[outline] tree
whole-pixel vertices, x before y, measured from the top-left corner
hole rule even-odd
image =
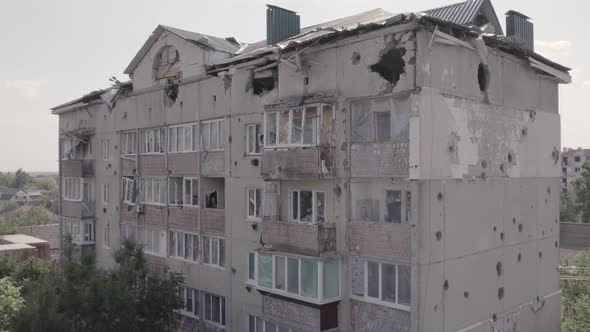
[[[579,176],[573,182],[574,186],[574,190],[576,194],[576,199],[578,203],[582,223],[590,223],[590,162],[586,161],[583,165]]]
[[[577,298],[573,301],[571,311],[567,317],[565,317],[563,324],[563,330],[566,332],[585,332],[590,331],[590,295],[584,294]]]
[[[4,173],[0,172],[0,188],[12,188],[14,185],[15,179],[14,174],[10,173]]]
[[[146,262],[141,247],[132,242],[125,242],[122,247],[115,255],[116,267],[110,271],[95,269],[93,256],[84,256],[78,261],[73,258],[73,249],[67,244],[65,250],[65,261],[58,272],[50,270],[37,275],[26,269],[29,275],[37,276],[37,280],[30,284],[25,298],[28,306],[15,319],[15,331],[132,331],[169,331],[173,329],[176,317],[174,312],[183,306],[178,291],[182,281],[182,275],[173,273],[155,274],[147,271]]]
[[[11,326],[14,319],[17,315],[25,306],[25,302],[21,295],[20,290],[8,276],[4,278],[0,279],[0,331],[7,331]]]

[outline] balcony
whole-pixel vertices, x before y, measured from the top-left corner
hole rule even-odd
[[[395,258],[402,260],[411,260],[411,234],[412,226],[409,224],[405,224],[386,222],[354,221],[347,224],[347,234],[349,250],[351,254],[387,259]]]
[[[274,251],[290,253],[318,257],[327,252],[332,252],[336,250],[336,228],[334,223],[318,223],[314,224],[293,222],[285,222],[265,221],[261,223],[261,234],[262,242]]]
[[[212,235],[225,236],[225,210],[217,208],[204,208],[202,213],[201,230],[202,234]]]
[[[61,204],[61,215],[72,218],[82,219],[87,218],[94,218],[95,214],[95,205],[94,201],[71,201],[63,200]]]
[[[313,147],[281,149],[265,149],[262,154],[261,163],[261,174],[266,179],[314,179],[329,178],[335,175],[335,149],[332,147],[317,147]]]
[[[351,177],[385,177],[407,178],[409,175],[409,142],[382,142],[360,143],[353,143],[351,146]]]
[[[61,161],[62,172],[62,176],[67,177],[94,177],[94,165],[95,163],[93,159],[75,159],[71,160],[65,160]]]
[[[201,176],[208,177],[216,178],[220,178],[225,177],[225,156],[224,151],[204,151],[200,153],[200,170]]]
[[[321,305],[310,304],[299,301],[295,301],[289,298],[266,292],[262,292],[262,302],[263,318],[270,320],[277,320],[305,331],[324,331],[338,328],[338,302],[334,302]]]
[[[71,236],[72,243],[80,245],[91,245],[95,243],[95,221],[91,220],[83,219],[85,220],[65,217],[61,217],[62,236]]]

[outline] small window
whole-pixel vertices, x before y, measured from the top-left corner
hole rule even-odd
[[[204,298],[204,320],[218,325],[225,326],[225,298],[213,294],[205,293]]]
[[[248,264],[249,262],[248,269],[248,279],[251,280],[255,280],[256,278],[256,254],[254,253],[249,253],[248,256]]]
[[[123,191],[122,189],[123,202],[127,204],[132,205],[135,203],[134,186],[134,179],[131,177],[123,177],[122,179]]]
[[[568,157],[562,157],[562,164],[566,166],[568,165]]]
[[[249,155],[256,155],[260,154],[262,149],[263,143],[263,137],[260,124],[251,124],[246,126],[246,147],[247,145],[246,154]]]
[[[110,200],[110,186],[108,183],[104,183],[102,187],[102,199],[103,205],[108,205]]]
[[[159,55],[156,61],[156,66],[154,67],[166,67],[171,65],[178,61],[178,53],[176,49],[172,46],[164,46],[160,51]]]
[[[103,247],[107,249],[111,248],[110,247],[110,225],[107,224],[103,231]]]
[[[258,189],[247,189],[247,217],[250,219],[261,219],[262,215],[262,190],[257,188]]]
[[[186,287],[181,287],[180,292],[181,298],[183,301],[183,307],[180,311],[181,313],[192,317],[198,317],[199,313],[199,296],[200,294],[198,290],[192,288]]]
[[[581,161],[581,157],[579,156],[575,156],[574,158],[575,162],[580,162]]]

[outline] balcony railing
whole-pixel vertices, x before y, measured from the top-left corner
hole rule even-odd
[[[320,257],[323,253],[332,252],[336,250],[336,228],[334,223],[319,223],[313,224],[293,222],[286,222],[264,221],[262,224],[261,234],[264,245],[275,251]]]
[[[93,159],[74,159],[72,160],[64,160],[60,163],[62,163],[62,173],[64,177],[94,177],[95,172],[94,170],[95,166],[94,165],[95,163]]]
[[[315,179],[331,177],[335,174],[335,149],[331,147],[321,147],[313,146],[309,147],[282,149],[277,150],[273,149],[265,149],[262,154],[261,172],[263,177],[267,179]]]
[[[225,209],[208,208],[204,208],[202,213],[201,230],[204,234],[224,236],[225,232]]]
[[[62,216],[61,221],[62,236],[66,237],[67,236],[71,236],[72,243],[82,245],[89,245],[95,243],[95,220],[85,220],[63,217]]]

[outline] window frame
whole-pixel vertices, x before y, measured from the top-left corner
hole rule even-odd
[[[213,267],[221,269],[225,269],[226,252],[223,252],[223,265],[221,265],[222,250],[221,241],[223,241],[223,248],[226,249],[225,242],[225,238],[216,236],[202,235],[200,244],[201,248],[201,260],[202,264]],[[213,263],[213,259],[214,255],[213,248],[214,247],[213,243],[215,240],[217,243],[217,264]],[[206,252],[204,247],[206,242],[204,238],[208,238],[207,242],[209,247],[207,253],[209,257],[206,256]]]
[[[200,151],[199,146],[199,142],[200,126],[198,122],[193,123],[183,124],[171,126],[167,127],[167,136],[166,134],[167,142],[167,149],[168,153],[187,153],[196,152]],[[190,138],[191,144],[190,148],[186,148],[186,134],[188,131],[190,134]],[[178,132],[182,132],[182,137],[181,141],[178,137]],[[172,133],[174,133],[174,139],[172,139]]]
[[[261,253],[255,253],[256,258],[255,261],[255,280],[248,279],[248,283],[253,285],[259,289],[296,299],[317,304],[325,304],[341,300],[342,296],[342,259],[334,257],[330,258],[338,261],[338,295],[330,298],[324,298],[324,260],[313,258],[306,256],[293,255],[275,254],[269,252],[263,254],[271,256],[272,268],[271,276],[272,287],[261,286],[259,282],[258,265],[259,260],[257,256]],[[313,261],[316,269],[316,298],[310,297],[303,295],[304,286],[302,276],[302,268],[304,260]],[[297,283],[298,293],[289,292],[289,259],[297,260]],[[284,289],[276,288],[277,264],[276,265],[277,257],[284,258]]]
[[[103,229],[103,248],[109,249],[111,248],[110,237],[110,223],[108,223]]]
[[[136,203],[137,199],[134,194],[135,186],[135,178],[133,177],[122,177],[122,202],[128,205],[134,206]]]
[[[62,177],[62,198],[64,201],[81,202],[83,201],[84,197],[83,193],[83,189],[84,181],[82,177]],[[76,186],[78,191],[76,193]]]
[[[325,215],[326,211],[325,207],[326,201],[326,192],[321,190],[290,189],[289,188],[288,195],[288,201],[289,199],[288,208],[288,216],[287,221],[292,222],[307,224],[317,224],[325,222],[326,217]],[[301,221],[300,211],[301,207],[301,191],[308,192],[312,192],[312,221]],[[323,194],[324,198],[324,202],[323,221],[318,221],[318,217],[317,194]],[[293,217],[293,196],[296,192],[298,196],[297,203],[297,217],[295,220]]]
[[[178,311],[183,315],[193,318],[199,318],[200,310],[201,309],[200,304],[200,299],[201,291],[197,289],[183,285],[181,287],[183,307]],[[192,304],[193,312],[186,310],[186,306],[187,294],[189,290],[192,292]]]
[[[108,206],[110,203],[110,184],[108,183],[103,183],[102,186],[102,202],[104,206]]]
[[[216,119],[201,121],[200,132],[201,141],[200,139],[201,146],[201,151],[209,151],[213,152],[218,151],[224,151],[225,145],[225,118]],[[216,146],[214,148],[211,139],[213,136],[213,129],[214,124],[217,128]],[[209,136],[206,141],[203,136],[206,134]],[[205,130],[205,127],[208,127],[208,130]]]
[[[138,135],[137,131],[127,131],[120,133],[120,145],[121,149],[120,149],[122,157],[131,157],[135,158],[135,157],[138,152]]]
[[[138,225],[136,234],[137,242],[138,244],[142,245],[142,249],[145,254],[155,256],[162,257],[166,257],[167,239],[167,234],[163,237],[160,235],[166,230],[153,227],[142,225]],[[153,241],[157,237],[158,251],[154,251],[155,242]],[[144,239],[142,236],[142,231],[144,231],[146,236],[144,243]],[[151,233],[151,241],[148,235],[148,233]],[[164,243],[161,242],[164,241]],[[164,250],[161,249],[164,248]]]
[[[188,232],[183,230],[169,229],[168,232],[168,256],[171,258],[191,263],[196,264],[200,263],[202,259],[201,241],[201,237],[198,233],[192,232]],[[192,246],[191,247],[192,251],[190,257],[192,258],[187,258],[186,251],[186,237],[187,235],[191,237]],[[195,237],[197,240],[197,257],[194,257],[194,245]],[[183,239],[181,248],[183,252],[179,254],[179,243],[178,238],[180,237]]]
[[[246,124],[246,147],[245,151],[246,151],[245,155],[250,156],[257,156],[261,155],[264,148],[264,141],[263,124],[259,123]],[[254,151],[251,150],[252,139],[254,139]],[[252,129],[254,137],[251,137]],[[261,135],[263,137],[261,142],[260,139]],[[256,151],[258,146],[258,151]]]
[[[226,302],[225,297],[207,292],[202,291],[203,297],[203,319],[207,324],[211,324],[218,327],[225,328],[227,320],[226,313]],[[213,320],[214,298],[219,298],[219,322]],[[208,316],[206,312],[209,306],[210,311]],[[207,296],[209,296],[210,302],[207,301]]]
[[[248,187],[246,190],[246,219],[252,221],[261,221],[263,213],[263,201],[264,203],[263,197],[264,197],[262,188]],[[254,215],[250,215],[250,194],[253,190],[255,198],[254,201]],[[259,215],[257,215],[257,201],[258,197],[260,200],[259,207],[260,207],[259,211]]]
[[[292,148],[321,146],[322,142],[324,117],[324,108],[331,108],[332,121],[335,119],[334,105],[322,103],[316,103],[285,109],[277,109],[264,112],[264,124],[263,128],[264,140],[263,149]],[[308,110],[316,108],[318,115],[316,123],[313,129],[313,133],[315,133],[315,142],[308,144],[304,143],[305,130],[305,126]],[[300,143],[293,143],[292,135],[293,131],[293,118],[294,112],[300,110],[302,111],[301,120],[301,132]],[[280,114],[288,111],[287,138],[287,143],[280,143]],[[269,114],[275,114],[275,140],[273,145],[269,140],[270,135],[268,134]],[[329,132],[333,132],[333,127]]]
[[[168,186],[167,188],[168,180],[164,177],[141,177],[138,179],[139,187],[139,191],[138,200],[140,204],[145,205],[163,206],[167,205],[168,201]],[[148,181],[150,183],[151,195],[151,199],[147,199],[147,194],[146,190]],[[156,195],[155,187],[156,189],[156,183],[158,183],[158,200],[155,199]],[[164,196],[162,199],[162,185],[164,185]]]
[[[142,129],[138,131],[139,155],[160,155],[166,153],[167,149],[167,131],[165,127],[158,127],[156,128],[150,128]]]
[[[182,185],[183,189],[182,200],[183,200],[182,204],[183,206],[194,207],[199,207],[200,193],[200,179],[197,177],[183,177],[182,180]],[[189,203],[185,202],[185,198],[187,187],[186,182],[190,180],[191,186],[190,201]],[[194,181],[196,181],[197,187],[196,191],[197,195],[197,203],[193,205],[193,198],[195,191],[194,185]]]
[[[353,294],[351,288],[350,293],[350,297],[359,300],[404,311],[410,312],[412,304],[408,305],[402,304],[399,303],[399,267],[402,266],[409,268],[410,272],[409,286],[411,290],[411,265],[393,262],[388,262],[370,259],[363,259],[363,295]],[[383,269],[383,264],[392,265],[395,267],[395,303],[383,300],[383,291],[382,287]],[[378,264],[378,298],[368,296],[369,277],[368,279],[368,266],[369,262]]]

